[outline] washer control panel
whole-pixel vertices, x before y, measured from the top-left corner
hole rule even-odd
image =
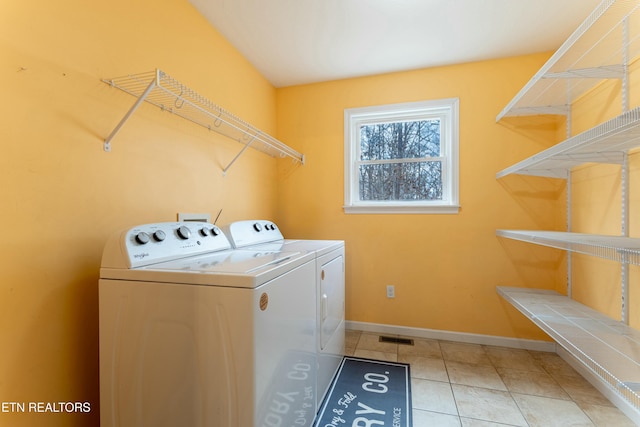
[[[224,227],[224,231],[234,247],[239,248],[258,244],[283,240],[284,238],[276,224],[267,220],[247,220],[234,222]]]
[[[232,249],[231,244],[220,228],[213,224],[201,222],[166,222],[141,225],[122,231],[110,239],[104,249],[102,266],[114,268],[134,268],[159,262],[228,249]]]

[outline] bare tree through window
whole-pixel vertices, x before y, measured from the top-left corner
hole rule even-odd
[[[344,131],[345,165],[345,176],[344,209],[346,213],[434,213],[457,214],[459,210],[458,160],[459,98],[442,99],[345,109]]]
[[[360,157],[361,163],[359,167],[360,179],[360,200],[442,200],[442,162],[439,158],[440,154],[440,120],[430,120],[395,122],[364,125],[360,127]],[[425,158],[434,158],[434,160],[425,160]]]

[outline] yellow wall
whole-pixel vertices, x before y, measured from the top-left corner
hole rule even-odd
[[[278,89],[278,135],[306,154],[306,164],[301,168],[281,167],[278,210],[279,221],[290,237],[345,239],[347,251],[347,289],[346,316],[348,320],[433,329],[514,337],[543,338],[543,334],[495,294],[496,285],[563,288],[565,274],[561,268],[565,261],[562,252],[501,240],[494,235],[497,228],[560,229],[564,227],[564,181],[550,179],[533,181],[518,177],[495,180],[497,172],[553,143],[557,132],[555,122],[543,127],[515,126],[508,121],[496,125],[495,117],[546,60],[548,54],[529,56]],[[460,97],[460,192],[461,210],[458,215],[372,215],[344,214],[343,113],[346,108],[444,98]],[[384,289],[389,283],[396,286],[396,299],[387,299]]]
[[[98,308],[97,285],[102,247],[108,234],[120,228],[140,223],[176,220],[176,212],[209,212],[213,217],[223,208],[220,223],[254,217],[275,218],[277,168],[275,159],[250,149],[223,178],[220,169],[242,146],[147,105],[136,113],[112,142],[112,153],[104,153],[101,143],[133,103],[134,98],[106,85],[100,79],[147,71],[158,67],[240,117],[270,133],[275,133],[276,90],[196,12],[187,0],[113,0],[102,2],[79,0],[5,0],[0,3],[0,177],[0,221],[3,230],[0,249],[0,402],[90,402],[90,414],[13,414],[0,412],[0,426],[97,426],[99,422],[98,359]]]
[[[347,247],[347,319],[357,321],[513,337],[546,338],[540,331],[495,293],[495,285],[564,289],[564,252],[496,238],[495,228],[564,229],[564,181],[521,177],[495,178],[496,172],[557,142],[561,127],[553,122],[495,122],[495,116],[550,56],[544,54],[286,88],[276,90],[195,11],[188,1],[114,0],[102,4],[78,0],[55,1],[9,0],[0,3],[0,77],[3,99],[0,105],[0,160],[3,237],[0,249],[0,402],[91,402],[89,414],[0,414],[0,425],[24,426],[37,425],[94,426],[98,424],[98,370],[97,283],[102,247],[107,236],[116,229],[138,223],[174,220],[177,212],[222,212],[220,223],[255,217],[276,219],[289,238],[345,239]],[[462,209],[458,215],[346,215],[343,211],[343,113],[345,108],[453,97],[460,97],[460,198]],[[241,149],[239,145],[149,106],[143,106],[114,139],[111,153],[104,153],[101,143],[133,103],[133,98],[104,84],[100,79],[151,70],[157,66],[227,109],[305,153],[307,163],[302,167],[249,150],[224,178],[219,170]],[[590,176],[574,180],[577,204],[590,202],[580,189]],[[387,284],[396,285],[396,299],[385,298]],[[638,180],[639,161],[633,160],[633,179]],[[591,120],[586,115],[576,121],[578,127]],[[604,192],[616,187],[612,184],[605,180]],[[636,191],[633,213],[640,202]],[[637,235],[640,223],[631,225]]]

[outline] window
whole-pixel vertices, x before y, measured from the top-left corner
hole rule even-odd
[[[420,102],[350,109],[345,110],[345,213],[457,213],[459,209],[458,198],[458,98]]]

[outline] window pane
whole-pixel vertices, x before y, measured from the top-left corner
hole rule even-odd
[[[433,120],[413,121],[364,125],[360,126],[360,160],[384,160],[409,158],[440,157],[440,119],[431,119]]]
[[[364,201],[385,200],[411,201],[442,200],[442,166],[441,161],[432,161],[428,162],[394,163],[360,165],[360,200]]]

